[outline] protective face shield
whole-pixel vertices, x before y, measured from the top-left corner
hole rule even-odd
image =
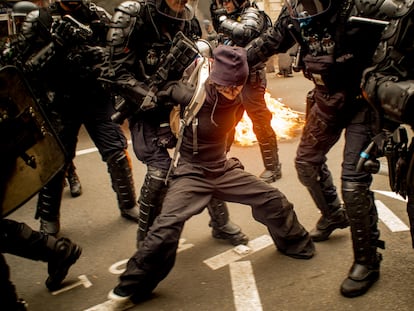
[[[186,21],[193,19],[195,15],[195,11],[197,7],[198,1],[186,0],[156,0],[156,8],[159,14],[175,20]]]
[[[331,0],[284,0],[285,4],[289,11],[292,18],[297,19],[301,23],[308,23],[312,20],[320,16],[329,10],[331,6]]]
[[[82,4],[82,0],[61,0],[57,1],[64,10],[70,12],[74,11],[80,8]]]

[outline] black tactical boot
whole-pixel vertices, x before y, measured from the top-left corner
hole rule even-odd
[[[70,267],[77,261],[81,254],[82,250],[78,245],[72,242],[66,238],[60,238],[54,242],[52,249],[53,251],[48,261],[48,270],[49,276],[45,283],[47,288],[51,291],[57,290],[66,276]]]
[[[342,295],[350,298],[359,296],[365,294],[379,278],[380,274],[380,263],[382,259],[382,255],[377,252],[377,248],[385,248],[384,242],[379,239],[380,232],[377,227],[378,217],[373,194],[369,189],[369,184],[365,183],[351,182],[343,182],[343,196],[351,228],[352,239],[354,255],[354,261],[347,278],[342,282],[340,290]]]
[[[265,140],[261,141],[259,139],[259,144],[262,157],[265,168],[265,170],[258,176],[263,180],[268,183],[274,182],[282,177],[281,166],[279,161],[278,150],[277,146],[276,137],[270,137]]]
[[[279,163],[275,165],[273,170],[267,169],[266,169],[259,175],[259,179],[260,178],[266,182],[269,183],[275,182],[277,180],[282,178],[281,164]]]
[[[40,218],[40,227],[39,231],[48,235],[57,236],[60,230],[60,210],[62,195],[64,184],[64,180],[65,172],[61,171],[55,175],[49,183],[42,188],[38,195],[37,210],[35,218]]]
[[[345,228],[349,226],[349,222],[346,215],[345,208],[341,207],[338,209],[327,217],[326,218],[323,214],[318,221],[315,228],[310,231],[310,236],[314,242],[318,242],[327,240],[333,231],[337,229],[341,229]]]
[[[318,221],[315,229],[311,230],[310,235],[313,241],[316,242],[327,240],[331,234],[335,229],[347,227],[349,225],[343,206],[340,201],[330,172],[326,164],[317,165],[310,163],[297,160],[295,160],[295,165],[300,182],[307,188],[312,198],[322,215]]]
[[[115,192],[117,196],[118,204],[122,217],[137,222],[139,221],[139,208],[136,202],[136,196],[134,183],[133,179],[131,166],[127,151],[126,150],[112,155],[107,161],[108,171],[111,177],[112,187]]]
[[[340,290],[342,295],[349,298],[360,296],[366,293],[371,286],[379,279],[380,273],[380,262],[382,259],[381,253],[376,254],[377,259],[370,264],[360,264],[354,261],[347,278],[342,282]]]
[[[81,195],[82,193],[82,189],[80,181],[78,176],[76,172],[76,169],[72,161],[68,168],[66,173],[66,177],[68,182],[72,198],[73,197],[77,197]]]
[[[247,245],[249,240],[247,236],[242,232],[240,227],[232,222],[229,218],[228,208],[225,202],[213,198],[208,205],[207,208],[211,217],[211,220],[208,226],[212,227],[212,236],[217,239],[221,239],[229,241],[232,245],[236,246],[242,244]]]

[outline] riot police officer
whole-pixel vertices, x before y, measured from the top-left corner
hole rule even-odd
[[[0,68],[0,97],[4,99],[0,104],[1,117],[0,128],[0,148],[2,152],[0,156],[0,275],[1,303],[2,309],[10,311],[17,311],[26,310],[26,304],[24,300],[18,298],[15,287],[10,279],[9,268],[2,254],[7,253],[37,261],[43,261],[48,263],[48,277],[46,281],[46,287],[52,291],[57,290],[66,276],[70,268],[79,258],[82,250],[80,246],[66,238],[62,237],[58,239],[43,233],[32,230],[27,224],[18,222],[7,218],[12,212],[21,206],[37,192],[65,163],[64,151],[46,117],[43,113],[21,74],[15,67],[8,66]],[[16,187],[21,191],[15,191]]]
[[[281,165],[279,161],[277,138],[276,134],[271,125],[272,114],[267,107],[266,102],[264,97],[267,85],[265,65],[250,68],[250,75],[247,83],[243,90],[243,106],[252,121],[254,132],[258,141],[265,169],[258,177],[270,183],[282,178]],[[244,46],[272,25],[268,16],[255,5],[248,0],[223,0],[222,5],[225,10],[226,14],[221,16],[217,16],[222,14],[222,9],[214,10],[212,20],[218,20],[219,25],[217,31],[223,34],[222,39],[223,43],[233,45]],[[244,111],[240,111],[240,119]],[[231,138],[229,144],[233,143]]]
[[[115,10],[108,36],[108,42],[110,49],[110,58],[108,67],[103,66],[101,79],[108,81],[125,100],[124,105],[118,112],[136,110],[124,107],[138,107],[149,98],[151,109],[146,108],[137,113],[125,113],[129,118],[129,123],[134,151],[138,159],[147,165],[147,171],[139,199],[140,213],[138,236],[138,244],[143,241],[149,228],[160,211],[167,188],[165,180],[172,160],[167,149],[175,147],[176,139],[171,130],[169,122],[171,107],[157,101],[154,88],[159,82],[179,78],[185,65],[176,65],[186,63],[186,59],[192,60],[186,53],[191,50],[194,43],[201,35],[201,28],[194,14],[194,8],[188,4],[186,0],[152,0],[142,1],[124,1]],[[212,218],[210,223],[213,237],[227,240],[234,245],[246,244],[248,240],[239,227],[230,221],[228,209],[224,202],[213,199],[207,207]],[[180,48],[186,41],[190,41],[190,47],[184,47],[181,54]],[[175,64],[170,68],[164,63],[170,59]]]
[[[375,117],[372,110],[362,96],[360,86],[362,72],[370,63],[384,26],[377,19],[408,8],[393,1],[306,1],[294,1],[289,1],[270,30],[254,41],[247,47],[250,61],[252,65],[265,60],[272,54],[287,51],[297,41],[300,46],[300,60],[305,76],[314,82],[314,89],[308,96],[308,107],[307,120],[297,151],[295,163],[299,179],[307,188],[322,215],[311,234],[314,241],[325,241],[335,229],[347,227],[349,221],[353,243],[354,261],[347,277],[341,285],[341,293],[348,298],[363,295],[379,278],[381,255],[376,249],[385,247],[383,241],[379,241],[378,217],[373,194],[370,190],[372,179],[372,173],[356,169],[360,151],[368,146],[374,133],[371,125]],[[326,164],[326,155],[339,138],[345,128],[345,146],[342,167],[342,198],[345,204],[346,213],[336,191],[331,174]],[[395,5],[397,11],[387,9]]]
[[[47,7],[29,13],[24,23],[16,49],[21,52],[18,58],[28,77],[38,75],[43,77],[31,80],[37,96],[42,97],[47,104],[46,110],[51,114],[68,155],[68,166],[74,157],[79,129],[83,124],[100,152],[102,160],[106,162],[111,179],[113,189],[116,193],[121,216],[134,221],[138,221],[139,210],[136,203],[136,198],[130,162],[127,151],[127,141],[120,125],[113,122],[110,117],[115,112],[113,97],[101,85],[92,69],[93,65],[100,59],[99,48],[106,44],[106,34],[111,15],[102,8],[89,1],[77,0],[60,0]],[[66,169],[65,167],[39,192],[36,217],[40,217],[40,231],[56,236],[60,228],[59,216]]]

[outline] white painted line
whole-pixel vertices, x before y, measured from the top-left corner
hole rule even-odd
[[[95,147],[91,147],[93,148],[89,148],[81,150],[76,151],[76,156],[87,154],[95,152],[96,152],[99,150]],[[132,143],[131,140],[129,140],[127,141],[128,145]]]
[[[182,251],[186,250],[193,247],[195,245],[190,243],[186,244],[185,241],[186,243],[186,239],[182,238],[179,241],[178,250],[177,248],[177,253],[181,252]]]
[[[245,251],[240,252],[240,249],[236,247],[229,250],[220,254],[205,260],[203,262],[207,265],[213,270],[216,270],[251,254],[267,247],[273,244],[272,238],[268,235],[264,235],[249,242],[247,246],[250,248],[250,251],[243,250]]]
[[[127,263],[129,259],[129,258],[117,262],[110,266],[108,270],[112,274],[118,275],[123,273],[126,270],[125,266]]]
[[[234,262],[229,265],[230,269],[231,280],[236,311],[263,311],[259,295],[254,277],[252,266],[250,261],[242,261],[240,262]]]
[[[78,276],[78,278],[80,280],[69,285],[58,290],[52,292],[51,294],[53,295],[57,295],[63,292],[65,292],[72,289],[76,287],[82,286],[82,285],[86,288],[88,288],[92,286],[92,284],[89,280],[86,275],[82,275]]]
[[[384,203],[379,200],[375,200],[375,202],[377,209],[379,218],[383,221],[386,226],[393,232],[409,231],[409,227],[398,218]]]
[[[129,300],[125,302],[120,302],[112,300],[108,300],[103,303],[96,305],[84,310],[85,311],[120,311],[127,310],[135,306],[137,305],[135,304],[134,304],[130,301]]]
[[[392,198],[395,199],[405,202],[407,202],[407,200],[403,198],[403,197],[398,194],[397,194],[394,192],[390,191],[374,190],[372,191]]]

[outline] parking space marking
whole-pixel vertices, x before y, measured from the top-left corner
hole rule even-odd
[[[202,261],[207,265],[213,270],[215,270],[225,266],[240,259],[265,248],[274,243],[269,235],[264,235],[250,241],[247,246],[249,248],[248,250],[244,248],[240,252],[240,247],[236,247],[222,253],[213,257],[207,259]]]
[[[239,262],[234,262],[229,264],[235,307],[236,311],[261,311],[263,310],[260,299],[256,284],[252,267],[250,261],[241,261]]]
[[[377,208],[379,218],[383,221],[383,223],[393,232],[409,231],[409,227],[396,216],[383,202],[379,200],[375,200],[375,204]]]

